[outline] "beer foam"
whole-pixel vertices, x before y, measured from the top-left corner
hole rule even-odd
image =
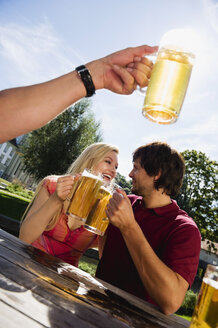
[[[159,48],[163,48],[162,47],[170,49],[177,51],[185,52],[195,54],[196,52],[196,47],[195,43],[198,38],[197,32],[193,29],[189,29],[188,28],[184,29],[174,29],[170,30],[164,34],[160,42],[160,44]]]
[[[108,193],[112,194],[111,190],[109,189],[111,188],[108,188],[103,185],[103,186],[100,187],[100,189],[102,189]]]
[[[218,289],[218,281],[216,281],[210,278],[203,278],[203,282],[208,285],[216,289]]]
[[[83,177],[87,177],[101,181],[102,181],[102,179],[100,175],[95,175],[86,169],[85,169],[82,174]]]

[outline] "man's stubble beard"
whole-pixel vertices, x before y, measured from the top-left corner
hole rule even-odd
[[[131,192],[132,190],[132,193],[138,196],[143,196],[142,193],[139,192],[141,191],[136,188],[132,187]]]

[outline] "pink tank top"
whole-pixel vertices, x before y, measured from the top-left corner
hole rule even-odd
[[[97,235],[92,233],[88,231],[82,226],[74,230],[70,230],[67,222],[68,218],[65,213],[61,212],[59,219],[57,223],[53,229],[48,231],[44,231],[40,237],[32,243],[33,246],[42,250],[47,253],[59,258],[66,262],[71,264],[77,267],[79,262],[80,258],[87,249],[96,245]],[[50,176],[44,179],[43,187],[46,188],[51,196],[55,191],[58,176]]]

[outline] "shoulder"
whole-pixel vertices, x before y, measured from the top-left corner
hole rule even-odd
[[[182,225],[186,226],[186,225],[193,228],[194,230],[198,230],[197,224],[195,222],[188,214],[187,212],[178,207],[178,212],[176,218],[180,223]],[[176,204],[178,206],[175,200],[171,201]]]
[[[179,208],[178,207],[178,212],[175,218],[174,222],[175,226],[175,230],[176,230],[180,233],[182,233],[185,238],[186,235],[186,238],[191,238],[194,240],[199,242],[200,244],[201,239],[201,235],[197,225],[195,221],[188,215],[188,213],[183,210]]]
[[[163,207],[157,208],[154,209],[154,210],[156,214],[164,219],[168,227],[169,236],[172,238],[177,238],[178,235],[182,236],[182,235],[186,238],[193,238],[199,240],[201,239],[200,231],[199,230],[196,223],[194,221],[186,212],[179,207],[176,201],[171,199],[171,203]]]
[[[52,176],[48,176],[43,179],[42,184],[42,185],[49,193],[50,194],[54,193],[56,189],[57,181],[59,177],[60,176],[54,175],[50,175]]]

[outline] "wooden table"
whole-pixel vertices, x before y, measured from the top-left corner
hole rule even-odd
[[[93,277],[81,270],[63,262],[58,259],[43,252],[21,241],[17,238],[6,232],[0,229],[0,328],[23,327],[33,328],[38,327],[67,328],[71,327],[80,328],[91,328],[95,327],[104,328],[125,328],[129,327],[144,328],[157,328],[168,327],[183,328],[189,326],[189,322],[181,318],[174,315],[166,316],[149,304],[115,287]]]

